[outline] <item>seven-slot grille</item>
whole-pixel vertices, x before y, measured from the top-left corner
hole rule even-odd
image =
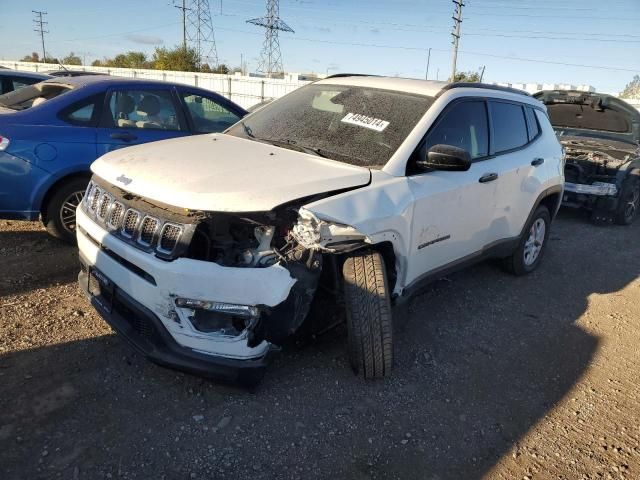
[[[84,208],[88,213],[93,214],[94,218],[116,234],[144,248],[152,248],[166,255],[172,254],[178,245],[185,230],[184,225],[165,221],[147,214],[136,209],[127,207],[124,203],[117,200],[104,189],[91,181],[86,191]]]

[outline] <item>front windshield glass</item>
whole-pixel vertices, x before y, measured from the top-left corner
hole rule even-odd
[[[37,105],[72,90],[74,86],[57,83],[50,83],[42,82],[33,85],[27,86],[0,96],[0,106],[16,110],[24,110]]]
[[[360,166],[380,167],[385,164],[412,130],[434,101],[433,97],[394,91],[355,86],[323,84],[319,83],[301,88],[262,108],[227,131],[229,134],[281,146]]]

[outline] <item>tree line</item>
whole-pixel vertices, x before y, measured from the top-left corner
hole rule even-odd
[[[101,67],[150,69],[174,71],[182,71],[227,74],[241,71],[240,67],[232,68],[224,64],[212,66],[206,63],[200,64],[196,50],[188,47],[178,46],[173,48],[157,47],[151,56],[139,51],[130,51],[117,55],[112,58],[105,58],[93,61],[90,65]],[[62,58],[48,57],[42,60],[36,51],[30,55],[26,55],[21,61],[53,64],[76,65],[82,65],[82,59],[73,52]]]

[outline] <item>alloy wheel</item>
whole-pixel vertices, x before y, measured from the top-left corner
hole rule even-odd
[[[524,248],[524,263],[527,267],[533,265],[539,256],[542,249],[545,238],[546,230],[546,222],[541,218],[537,218],[532,225],[530,229],[530,234],[525,243]]]
[[[624,211],[624,215],[627,220],[632,220],[636,214],[637,211],[640,205],[640,185],[636,185],[630,193],[626,202]]]
[[[76,225],[76,209],[82,200],[84,195],[84,191],[77,191],[70,194],[64,201],[60,209],[59,216],[60,214],[60,221],[65,229],[70,232],[74,232]]]

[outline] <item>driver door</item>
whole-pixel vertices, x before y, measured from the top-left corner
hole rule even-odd
[[[473,160],[469,171],[436,171],[420,172],[410,164],[408,182],[414,198],[411,241],[411,259],[408,266],[406,284],[410,283],[424,275],[443,269],[480,254],[488,241],[488,233],[494,214],[496,199],[496,188],[492,160],[488,157],[489,147],[489,129],[486,102],[481,99],[468,98],[452,102],[443,112],[423,140],[409,162],[425,157],[429,148],[438,144],[452,145],[466,150]]]

